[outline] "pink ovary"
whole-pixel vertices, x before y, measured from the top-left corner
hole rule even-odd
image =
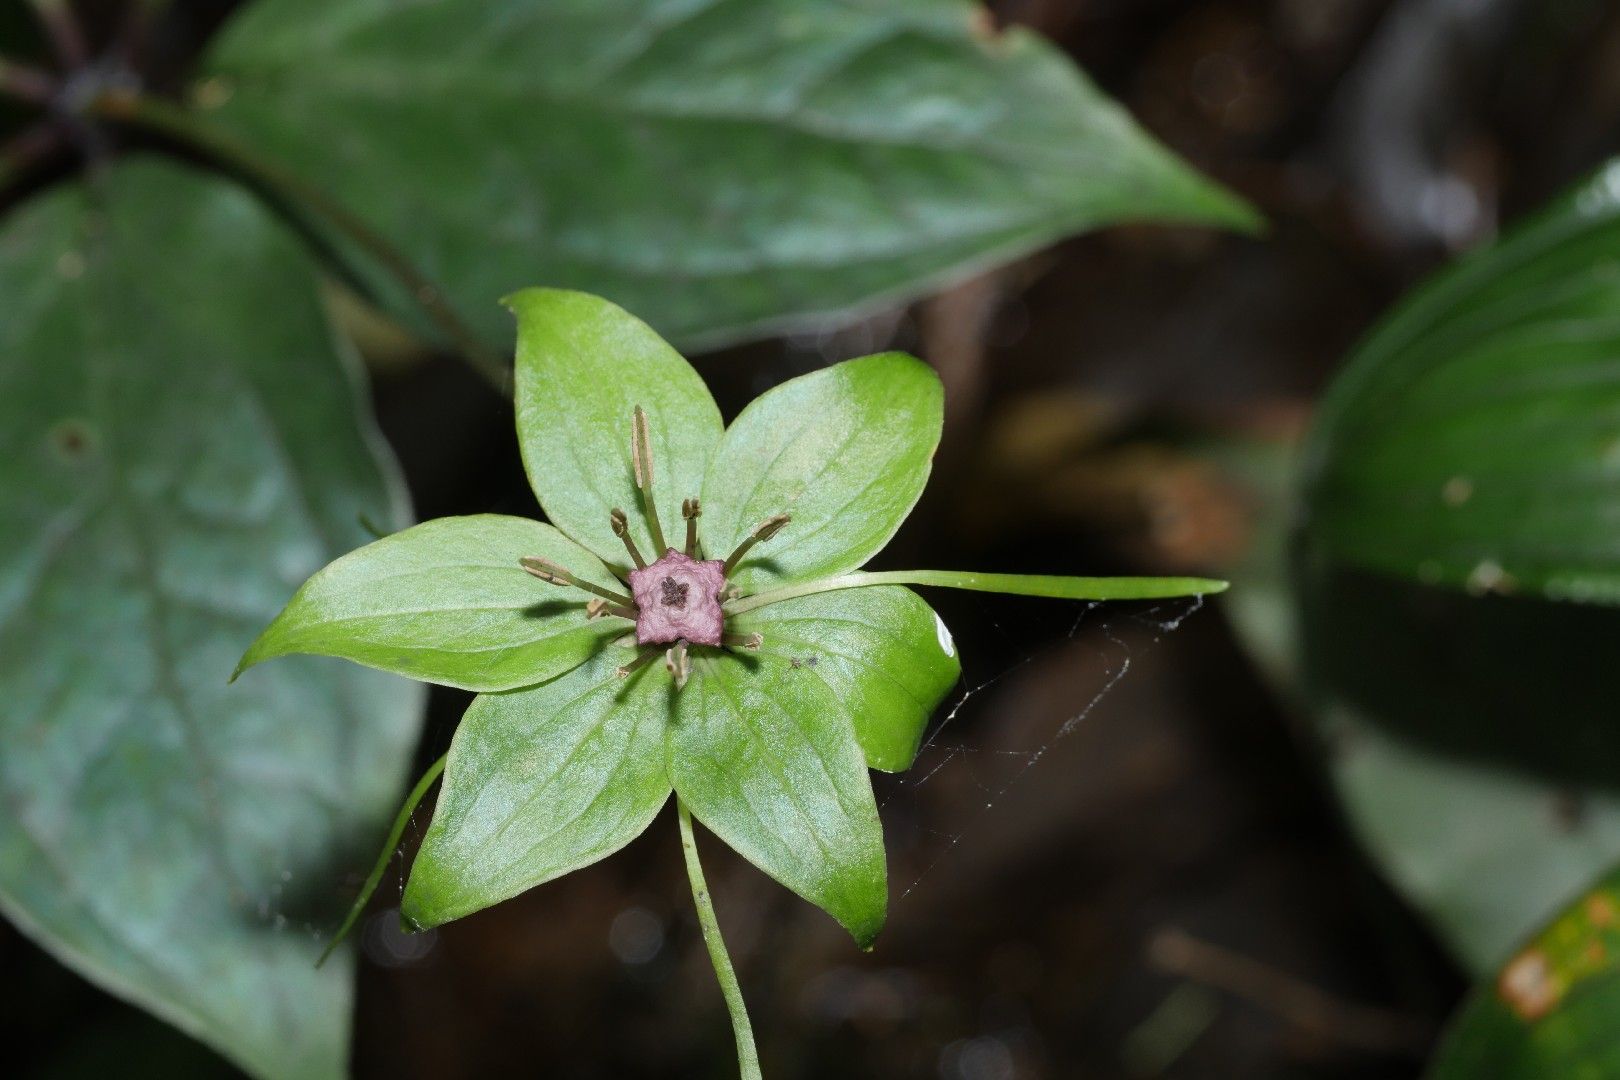
[[[726,584],[721,560],[696,560],[672,548],[654,563],[630,573],[629,578],[637,608],[636,637],[639,645],[672,643],[683,638],[692,644],[717,646],[721,644],[724,622],[720,594]]]

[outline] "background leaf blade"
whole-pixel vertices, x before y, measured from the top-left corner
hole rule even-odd
[[[0,233],[0,289],[9,299],[0,327],[6,416],[0,430],[9,461],[0,522],[0,677],[12,704],[0,719],[0,740],[28,752],[0,756],[0,903],[19,926],[81,974],[169,1020],[259,1076],[340,1076],[346,1067],[352,961],[345,954],[318,974],[312,967],[339,868],[362,864],[395,798],[417,731],[420,690],[398,680],[320,660],[299,659],[225,686],[234,658],[302,576],[363,539],[356,514],[397,522],[404,504],[336,351],[307,262],[294,241],[244,192],[175,166],[138,162],[114,166],[94,189],[65,186],[21,209]]]
[[[1054,49],[1025,30],[990,30],[979,7],[961,0],[911,0],[905,4],[757,3],[752,0],[574,0],[540,6],[479,0],[403,5],[377,0],[334,5],[318,0],[261,0],[243,11],[214,46],[207,65],[219,121],[332,191],[403,248],[494,342],[507,331],[488,301],[545,274],[547,283],[607,295],[683,345],[714,345],[820,315],[905,298],[1070,233],[1117,221],[1157,219],[1252,227],[1252,212],[1175,161]]]

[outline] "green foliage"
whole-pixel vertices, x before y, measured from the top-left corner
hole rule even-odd
[[[639,645],[630,623],[644,613],[620,603],[597,613],[617,629],[601,636],[595,655],[537,685],[476,698],[449,751],[440,805],[407,884],[402,913],[418,927],[435,926],[489,906],[613,852],[641,833],[674,789],[689,860],[696,860],[688,813],[766,873],[832,915],[865,948],[885,921],[887,890],[882,832],[866,765],[901,770],[913,760],[926,720],[960,672],[951,637],[937,615],[893,579],[1055,596],[1167,595],[1223,586],[1194,579],[1080,579],[911,571],[804,578],[817,570],[841,572],[858,565],[894,532],[920,492],[941,422],[939,381],[913,358],[885,353],[793,379],[754,403],[724,435],[715,432],[717,410],[694,370],[639,320],[606,300],[539,288],[516,295],[518,427],[541,503],[595,556],[565,546],[556,530],[493,517],[430,523],[348,555],[314,577],[254,648],[255,661],[308,642],[368,662],[425,667],[413,647],[463,683],[471,661],[446,647],[472,612],[488,604],[489,574],[530,554],[514,544],[548,542],[529,604],[502,579],[492,640],[552,641],[583,630],[574,585],[581,565],[613,591],[599,564],[621,539],[588,515],[635,514],[643,538],[652,525],[635,478],[650,477],[657,505],[672,509],[680,489],[662,476],[696,478],[713,457],[703,498],[733,508],[720,518],[723,539],[735,534],[736,507],[801,511],[771,543],[770,558],[794,584],[749,595],[748,561],[736,563],[725,647],[680,642],[667,650],[664,667],[649,666],[663,646]],[[398,603],[394,583],[408,595],[422,567],[475,568],[467,580],[476,602],[456,599],[456,578],[422,586],[432,617]],[[694,861],[688,867],[729,1003],[741,1003]],[[752,1039],[745,1016],[734,1015],[743,1069],[750,1070]],[[721,603],[683,587],[678,596],[642,603]],[[795,563],[792,544],[802,538],[810,554]],[[422,796],[431,774],[412,792],[408,807]],[[645,405],[646,428],[628,422]],[[573,654],[550,649],[547,663]],[[442,536],[444,557],[429,557]]]
[[[785,659],[792,668],[810,670],[831,688],[838,710],[848,715],[869,767],[892,772],[903,771],[912,765],[934,706],[955,684],[961,669],[954,642],[941,619],[914,592],[895,586],[877,586],[809,595],[766,606],[739,616],[733,624],[740,633],[758,632],[763,637],[761,652]]]
[[[1362,345],[1323,403],[1306,462],[1306,501],[1312,545],[1320,557],[1432,584],[1489,592],[1604,603],[1620,602],[1620,557],[1613,508],[1620,492],[1619,370],[1613,361],[1620,344],[1620,163],[1616,163],[1486,251],[1469,258],[1418,291]]]
[[[333,886],[347,861],[374,844],[415,740],[418,690],[405,682],[321,660],[298,660],[225,684],[236,655],[300,579],[363,538],[355,515],[397,521],[404,505],[326,322],[313,275],[295,240],[245,191],[177,166],[142,160],[112,166],[94,186],[66,185],[31,203],[0,226],[0,411],[0,680],[8,699],[0,723],[0,907],[20,927],[97,983],[152,1010],[261,1076],[336,1077],[346,1069],[351,961],[313,970]]]
[[[1620,871],[1610,871],[1574,900],[1494,973],[1476,988],[1432,1064],[1428,1080],[1537,1080],[1554,1077],[1609,1077],[1620,1071],[1620,922]]]
[[[532,685],[575,667],[603,645],[604,626],[587,620],[584,599],[538,598],[532,578],[519,567],[520,557],[539,554],[570,566],[582,578],[613,588],[619,583],[600,561],[549,525],[512,516],[478,515],[430,521],[377,541],[338,559],[309,580],[244,655],[237,673],[268,659],[295,653],[341,657],[376,668],[443,685],[490,692]]]
[[[606,650],[567,674],[531,689],[479,696],[466,713],[453,740],[434,817],[410,875],[401,910],[404,918],[420,928],[432,927],[492,905],[616,851],[642,832],[668,798],[671,787],[663,761],[670,686],[647,669],[626,682],[614,674],[623,650]]]
[[[93,186],[74,180],[23,203],[0,226],[1,430],[8,468],[0,483],[0,670],[16,704],[0,722],[0,905],[34,938],[80,972],[210,1042],[256,1076],[339,1073],[347,1040],[348,960],[314,973],[308,927],[328,920],[319,902],[374,836],[416,730],[420,694],[390,679],[307,657],[246,671],[268,658],[311,652],[492,694],[478,702],[450,760],[443,808],[411,899],[423,924],[471,910],[613,847],[669,773],[632,770],[619,709],[579,752],[606,755],[625,818],[548,820],[585,789],[560,781],[496,842],[453,809],[544,767],[568,729],[529,731],[522,717],[610,645],[608,623],[588,624],[580,597],[544,591],[512,561],[542,555],[603,586],[628,564],[606,524],[611,505],[637,510],[626,455],[629,402],[648,408],[662,517],[678,531],[680,499],[703,492],[722,433],[717,409],[688,365],[644,325],[579,294],[529,291],[512,299],[528,327],[516,374],[524,461],[554,526],[484,516],[419,525],[315,568],[362,543],[360,519],[403,524],[402,505],[315,294],[318,263],[502,382],[508,329],[492,299],[537,275],[629,300],[656,325],[689,341],[716,341],[824,313],[888,302],[1071,232],[1116,221],[1158,218],[1249,227],[1253,213],[1156,146],[1054,50],[1027,33],[982,30],[976,7],[954,0],[875,5],[705,2],[250,0],[211,47],[185,107],[78,71],[62,115],[6,98],[0,127],[127,125],[244,185],[148,163],[111,165]],[[793,610],[851,610],[814,678],[862,717],[817,720],[820,750],[900,768],[956,667],[925,634],[931,614],[915,597],[866,611],[863,600],[802,602]],[[876,468],[874,496],[839,510],[805,494],[796,513],[829,521],[822,540],[851,569],[884,542],[921,487],[938,424],[910,429],[907,467]],[[881,908],[797,869],[766,866],[867,934]],[[233,687],[223,681],[247,640],[303,578],[308,581],[244,657]],[[868,364],[896,373],[895,392],[927,372],[894,358]],[[17,6],[0,11],[8,58],[16,53]],[[835,565],[808,544],[800,575]],[[871,881],[871,836],[852,865]],[[856,652],[871,645],[872,675],[857,676]],[[901,646],[932,649],[906,671]],[[630,531],[648,549],[650,530],[632,513]]]
[[[990,31],[982,7],[964,0],[853,4],[829,0],[451,0],[427,5],[376,0],[256,0],[227,27],[205,64],[216,123],[283,161],[358,211],[437,281],[490,341],[503,342],[508,331],[489,301],[543,272],[547,283],[604,294],[683,343],[713,345],[790,321],[912,295],[979,264],[1008,258],[1070,233],[1112,222],[1149,218],[1252,227],[1253,212],[1190,172],[1152,141],[1053,48],[1024,30]]]
[[[1620,381],[1613,359],[1620,346],[1620,284],[1614,255],[1620,240],[1620,166],[1611,165],[1539,215],[1422,286],[1370,335],[1326,397],[1304,462],[1304,512],[1293,560],[1297,625],[1266,630],[1267,654],[1286,663],[1294,642],[1303,643],[1303,687],[1327,737],[1333,777],[1363,843],[1464,964],[1482,971],[1620,854],[1620,799],[1613,770],[1620,743],[1613,721],[1614,649],[1620,646],[1620,557],[1612,514],[1620,484],[1611,457],[1620,440]],[[1285,506],[1274,517],[1278,525],[1297,520]]]
[[[778,386],[752,402],[731,425],[716,452],[703,487],[704,529],[714,552],[722,555],[736,547],[761,521],[777,513],[792,513],[794,542],[777,550],[758,547],[738,568],[733,580],[750,591],[841,573],[859,567],[887,544],[917,501],[927,480],[943,422],[943,390],[933,370],[905,354],[890,353],[844,362]]]

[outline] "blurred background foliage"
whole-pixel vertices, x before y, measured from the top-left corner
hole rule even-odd
[[[1038,248],[1092,223],[1173,211],[1078,213],[956,169],[910,219],[835,199],[844,235],[886,227],[943,238],[928,259],[809,278],[769,273],[709,327],[694,321],[709,238],[689,215],[670,214],[633,298],[706,351],[695,357],[728,414],[766,386],[829,361],[889,347],[917,350],[947,382],[947,434],[928,499],[893,551],[897,562],[1035,571],[1227,573],[1236,587],[1207,610],[1056,610],[1039,602],[934,597],[962,646],[968,695],[919,773],[881,792],[897,890],[892,920],[873,955],[854,955],[832,926],[735,860],[718,859],[710,878],[752,1002],[769,1075],[1010,1077],[1419,1075],[1471,981],[1482,979],[1436,1069],[1446,1076],[1612,1074],[1612,885],[1599,880],[1620,852],[1613,718],[1614,365],[1617,302],[1611,192],[1598,169],[1620,146],[1620,8],[1602,0],[1007,0],[981,26],[1033,28],[1079,64],[1161,142],[1254,204],[1270,223],[1266,236],[1134,225]],[[237,24],[194,81],[195,58],[238,4],[176,2],[144,47],[150,79],[285,164],[398,236],[430,278],[467,266],[467,315],[447,321],[422,312],[368,249],[295,196],[278,206],[329,258],[325,296],[365,355],[378,417],[421,518],[476,511],[532,513],[503,401],[455,354],[499,348],[503,327],[484,303],[512,277],[476,244],[483,223],[523,219],[498,201],[468,201],[467,240],[406,200],[405,168],[366,145],[376,130],[441,139],[429,122],[378,114],[353,94],[380,79],[377,54],[297,40],[309,3]],[[630,853],[431,936],[399,936],[386,889],[362,936],[353,1060],[358,1075],[657,1076],[726,1075],[731,1047],[682,886],[672,827],[656,826]],[[15,931],[0,927],[0,956],[12,971],[4,1026],[24,1075],[229,1074],[224,1062],[73,976]],[[80,154],[161,148],[215,166],[236,144],[190,143],[157,122],[40,154],[4,188],[5,229],[76,167]],[[666,72],[627,95],[725,95],[727,71],[768,72],[765,58],[692,41]],[[262,102],[304,63],[336,95],[274,124]],[[714,135],[703,190],[746,203],[752,187],[728,136]],[[1063,119],[1034,116],[1017,137],[1059,176],[1098,167],[1059,155]],[[0,54],[50,55],[23,3],[0,4]],[[996,222],[995,264],[954,245],[975,205],[1036,217]],[[416,767],[442,753],[464,700],[435,691]],[[1242,212],[1175,172],[1153,171],[1203,204],[1192,218],[1240,224]],[[1041,49],[1018,60],[1009,100],[1028,101],[1031,75],[1060,61]],[[517,141],[559,131],[516,110],[495,126]],[[28,112],[0,102],[0,141],[28,137]],[[111,40],[122,6],[85,2],[88,23]],[[941,169],[903,159],[876,167],[914,177],[903,197]],[[1527,245],[1554,253],[1526,278],[1510,256]],[[748,42],[746,4],[713,40]],[[436,56],[446,31],[427,26],[410,46]],[[902,280],[926,296],[878,302]],[[667,210],[658,186],[629,204]],[[638,248],[651,218],[621,223]],[[1498,248],[1497,232],[1536,218]]]

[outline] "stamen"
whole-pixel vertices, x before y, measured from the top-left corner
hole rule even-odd
[[[740,634],[728,632],[722,635],[722,644],[726,646],[745,648],[752,650],[756,650],[760,648],[763,642],[762,636],[758,633]]]
[[[594,619],[606,616],[613,616],[634,621],[637,617],[638,612],[634,609],[612,604],[597,597],[586,604],[587,619]]]
[[[636,659],[627,664],[621,666],[616,669],[617,678],[624,679],[649,664],[660,655],[661,650],[656,647],[651,647],[642,652]]]
[[[746,538],[742,541],[726,560],[722,568],[722,573],[728,575],[754,545],[768,540],[784,527],[792,518],[787,514],[779,514],[765,520]]]
[[[690,676],[691,666],[685,639],[679,639],[674,646],[667,651],[665,660],[666,668],[674,678],[676,689],[682,689]]]
[[[631,597],[606,589],[579,578],[560,565],[542,557],[528,556],[520,559],[520,564],[525,571],[542,580],[553,584],[574,586],[595,594],[615,604],[635,610],[636,605]]]
[[[623,542],[637,569],[644,569],[647,565],[629,533],[627,516],[621,508],[613,508],[610,512],[610,521],[612,530]]]
[[[701,502],[697,496],[683,501],[682,506],[682,512],[687,524],[685,553],[689,558],[700,558],[698,545],[697,520],[701,515]]]
[[[657,512],[652,488],[653,478],[653,465],[646,413],[638,404],[633,411],[632,434],[632,458],[635,482],[642,496],[643,506],[655,548],[661,555],[667,548]]]

